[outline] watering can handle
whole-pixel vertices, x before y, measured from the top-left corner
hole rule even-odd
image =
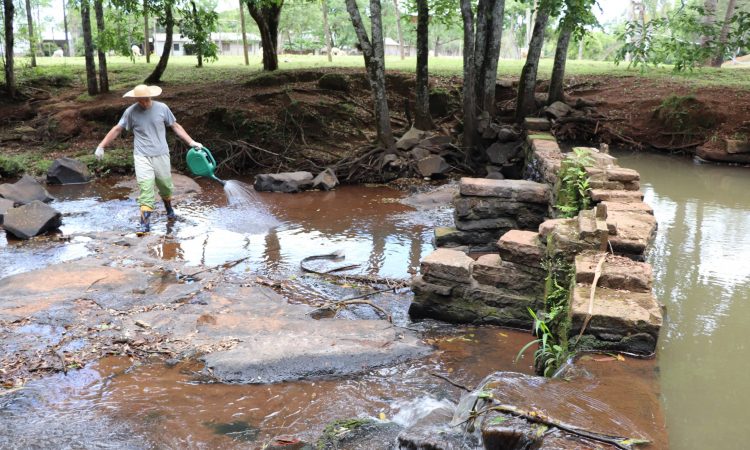
[[[197,148],[197,150],[202,151],[207,157],[210,163],[216,168],[217,164],[213,156],[209,150],[205,147],[200,147],[202,148]]]

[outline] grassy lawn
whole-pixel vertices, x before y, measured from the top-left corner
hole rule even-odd
[[[723,86],[745,89],[750,88],[750,71],[742,68],[703,69],[690,73],[674,74],[669,67],[651,68],[642,72],[638,69],[630,69],[624,64],[617,66],[610,62],[570,60],[567,66],[567,76],[601,75],[618,76],[638,76],[687,84],[695,87],[710,86]],[[202,69],[195,68],[196,60],[193,56],[171,57],[163,79],[167,83],[217,82],[227,80],[241,80],[260,72],[262,68],[260,56],[252,56],[248,67],[241,56],[224,56],[214,63],[207,63]],[[72,79],[75,85],[85,86],[84,58],[37,58],[38,68],[30,68],[28,59],[20,58],[16,61],[18,84],[40,77],[64,76]],[[154,57],[150,64],[145,63],[145,58],[140,58],[134,63],[126,57],[108,57],[108,65],[112,90],[121,90],[141,82],[153,69],[158,59]],[[291,69],[345,67],[352,68],[363,67],[362,56],[337,56],[331,64],[324,56],[279,55],[280,70]],[[460,58],[440,57],[430,59],[430,72],[437,75],[458,76],[462,75],[462,62]],[[505,78],[519,77],[524,60],[500,60],[498,77]],[[415,57],[400,60],[396,57],[386,57],[387,70],[414,71]],[[543,59],[540,63],[539,79],[549,79],[552,67],[552,59]]]

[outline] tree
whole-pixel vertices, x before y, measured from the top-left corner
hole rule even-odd
[[[208,10],[202,6],[198,8],[194,0],[190,0],[189,4],[182,11],[183,18],[179,24],[182,35],[188,37],[193,43],[185,46],[196,53],[198,62],[197,67],[203,67],[203,59],[212,60],[217,60],[217,46],[211,39],[211,32],[216,29],[216,23],[218,16],[216,12]]]
[[[94,47],[90,19],[90,7],[89,0],[81,0],[80,9],[82,21],[82,29],[84,40],[84,50],[86,70],[87,90],[88,94],[92,96],[98,94],[98,89],[96,75],[96,68],[93,55],[94,51]]]
[[[560,30],[558,38],[549,90],[548,103],[564,100],[563,85],[566,64],[569,44],[573,34],[580,42],[582,42],[586,32],[585,25],[594,25],[598,23],[595,16],[590,12],[597,0],[565,0],[566,12],[564,17],[560,23]],[[579,48],[579,54],[583,49]]]
[[[479,0],[475,17],[470,0],[461,0],[460,4],[464,30],[464,55],[463,59],[464,67],[463,104],[464,124],[463,145],[467,148],[470,161],[473,166],[478,167],[485,159],[483,148],[478,148],[479,138],[477,130],[477,116],[478,110],[486,111],[493,115],[495,111],[495,93],[497,74],[497,67],[501,42],[503,23],[503,13],[505,0]]]
[[[165,29],[166,36],[164,45],[160,59],[153,71],[144,81],[146,84],[155,84],[160,82],[162,76],[166,69],[172,49],[172,43],[174,28],[173,5],[172,0],[168,0],[163,2],[162,6],[163,10],[163,15],[159,15],[158,21]]]
[[[345,0],[347,9],[356,33],[363,55],[375,106],[377,136],[378,144],[388,151],[392,148],[394,140],[390,123],[390,116],[385,87],[384,43],[382,31],[382,21],[380,0],[370,0],[371,35],[373,39],[369,38],[357,5],[356,0]]]
[[[31,67],[37,67],[36,56],[36,41],[34,33],[34,29],[32,17],[31,6],[31,0],[26,0],[25,2],[27,21],[28,32],[29,38],[29,44],[31,56]]]
[[[105,53],[106,49],[101,39],[97,46],[99,67],[99,80],[100,90],[103,94],[109,92],[109,87],[107,65]],[[97,29],[99,36],[103,36],[105,31],[104,13],[103,10],[102,0],[94,0],[95,16],[96,17]]]
[[[404,36],[401,22],[402,18],[401,13],[399,9],[398,0],[393,0],[394,9],[396,18],[396,22],[398,38],[400,59],[403,60],[405,59],[404,48]]]
[[[329,62],[332,62],[332,38],[331,31],[328,20],[328,10],[329,8],[326,0],[321,0],[321,6],[324,32],[326,49],[327,58]]]
[[[239,0],[239,11],[241,26],[241,30],[243,45],[243,52],[245,64],[246,66],[249,65],[248,50],[245,22],[244,10],[242,0]]]
[[[72,56],[72,50],[70,45],[68,28],[67,9],[67,0],[62,0],[63,4],[63,9],[62,7],[63,13],[64,24],[65,42],[65,52],[66,56]]]
[[[729,0],[727,6],[724,22],[723,22],[719,38],[719,49],[711,62],[712,67],[721,67],[724,60],[724,48],[726,47],[730,25],[735,13],[736,5],[736,0]]]
[[[703,12],[704,10],[703,23],[706,29],[711,29],[715,23],[716,19],[717,0],[704,0],[704,5]],[[710,44],[712,39],[712,35],[706,34],[701,35],[701,43],[704,47]]]
[[[422,130],[428,130],[433,128],[433,124],[429,108],[429,72],[428,68],[429,50],[428,33],[429,11],[427,0],[416,0],[417,4],[417,50],[416,73],[416,91],[415,114],[415,128]]]
[[[531,40],[529,46],[526,62],[523,66],[519,82],[515,116],[516,122],[520,123],[536,109],[534,92],[535,93],[538,65],[541,54],[544,38],[545,29],[550,15],[550,11],[554,5],[554,0],[542,0],[539,4],[537,11]]]
[[[278,69],[277,43],[278,41],[278,30],[280,15],[284,0],[245,0],[251,16],[257,24],[260,34],[263,53],[263,71],[273,71]]]
[[[150,63],[150,55],[149,30],[149,26],[148,13],[149,11],[148,0],[143,0],[143,10],[142,8],[144,23],[144,29],[143,50],[147,63]]]
[[[4,23],[5,39],[5,53],[4,69],[5,77],[5,89],[7,94],[10,99],[14,99],[16,95],[16,90],[14,72],[14,35],[13,20],[15,12],[15,7],[12,0],[3,0]]]

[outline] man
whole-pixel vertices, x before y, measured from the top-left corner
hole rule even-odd
[[[126,109],[120,121],[108,132],[95,151],[96,158],[100,160],[104,157],[104,149],[116,139],[124,129],[134,133],[134,162],[136,178],[140,191],[137,201],[140,206],[140,225],[138,234],[150,232],[150,218],[155,206],[155,185],[164,203],[168,219],[173,220],[175,215],[171,202],[173,187],[169,150],[166,139],[166,127],[170,127],[178,137],[191,147],[203,148],[201,144],[193,140],[175,118],[168,106],[163,103],[151,100],[162,93],[162,89],[157,86],[138,85],[122,97],[134,97],[137,102]]]

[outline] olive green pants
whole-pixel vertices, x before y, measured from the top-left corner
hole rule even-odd
[[[170,201],[173,193],[173,183],[171,173],[171,169],[170,156],[168,154],[158,156],[150,157],[138,155],[134,155],[134,163],[137,183],[139,187],[140,191],[137,201],[142,211],[152,211],[155,207],[155,186],[158,190],[159,194],[163,200]]]

